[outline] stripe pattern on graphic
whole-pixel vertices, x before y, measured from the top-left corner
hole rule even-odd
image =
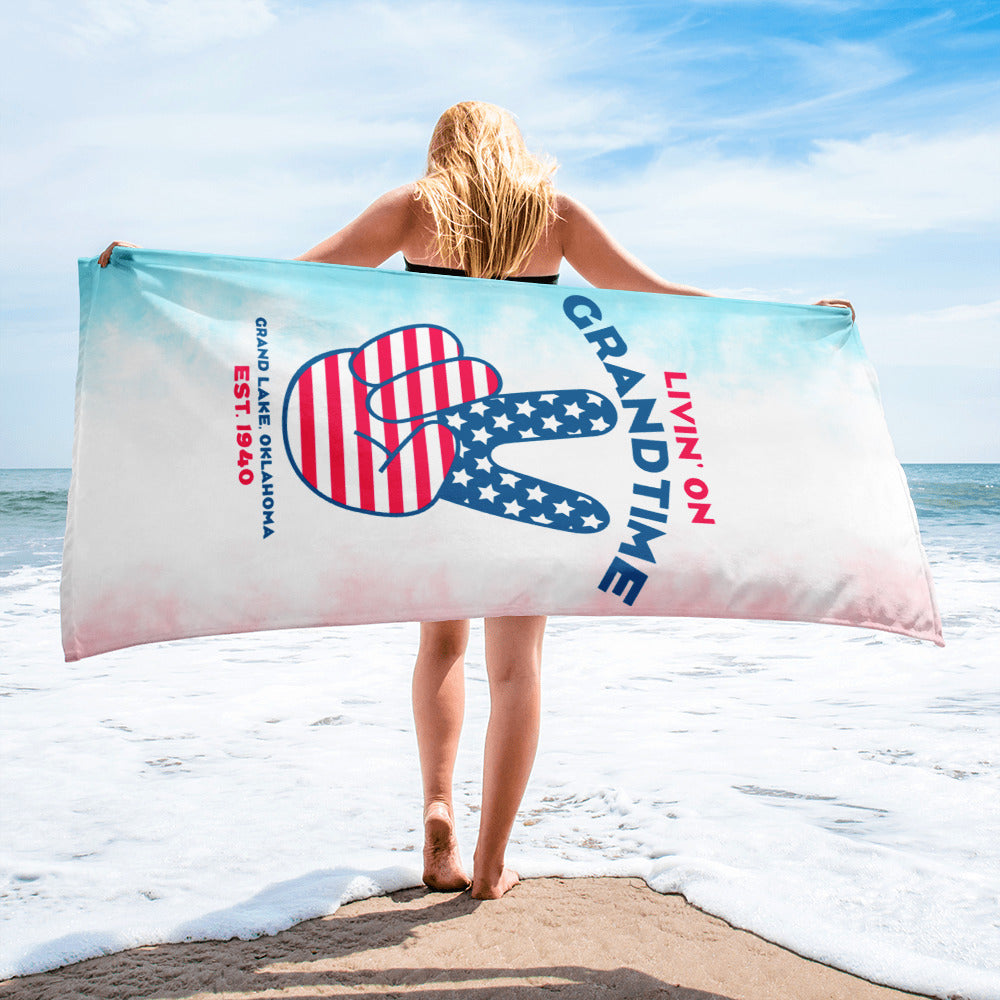
[[[432,326],[413,326],[377,338],[362,349],[334,352],[316,359],[299,373],[289,390],[285,422],[289,452],[302,478],[327,500],[346,508],[389,515],[411,513],[431,505],[451,466],[455,453],[454,436],[444,425],[426,422],[421,418],[495,392],[500,385],[495,371],[479,361],[460,357],[461,347],[449,332]]]

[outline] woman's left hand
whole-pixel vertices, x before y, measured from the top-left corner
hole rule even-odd
[[[855,320],[855,311],[851,302],[847,300],[835,299],[823,299],[813,304],[815,305],[837,307],[845,307],[850,309],[852,318],[852,324]]]

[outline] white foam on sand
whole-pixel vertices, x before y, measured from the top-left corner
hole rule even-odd
[[[1000,998],[1000,762],[998,565],[931,552],[948,643],[945,649],[882,633],[831,627],[694,620],[553,620],[546,641],[543,732],[536,766],[511,843],[509,861],[525,875],[639,875],[659,892],[680,892],[705,910],[806,955],[888,985],[944,997]],[[57,569],[51,567],[0,590],[3,747],[0,882],[4,899],[0,977],[29,973],[138,944],[271,933],[355,899],[420,883],[420,783],[409,705],[409,681],[417,627],[394,625],[225,637],[133,649],[65,665],[59,648]],[[478,629],[468,661],[468,709],[455,786],[459,835],[468,861],[475,841],[487,689]]]

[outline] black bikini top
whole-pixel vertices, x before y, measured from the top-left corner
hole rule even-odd
[[[404,257],[405,270],[410,272],[428,274],[435,274],[453,276],[467,276],[463,270],[432,266],[413,263]],[[507,280],[543,284],[557,284],[559,275],[555,275],[531,276],[513,276],[502,280]]]

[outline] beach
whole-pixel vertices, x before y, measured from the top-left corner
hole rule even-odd
[[[421,996],[457,988],[452,970],[480,962],[491,972],[463,984],[477,990],[515,988],[501,973],[563,976],[562,988],[607,988],[619,968],[692,991],[675,996],[839,996],[834,991],[750,993],[777,972],[752,972],[762,938],[810,959],[781,959],[826,977],[829,967],[912,993],[977,1000],[1000,999],[1000,855],[1000,714],[996,698],[1000,618],[1000,466],[912,466],[907,469],[941,605],[946,648],[865,629],[697,619],[553,619],[545,639],[542,743],[507,855],[526,882],[493,908],[420,891],[420,782],[408,695],[417,627],[387,625],[226,636],[134,648],[65,664],[59,648],[59,555],[68,471],[4,473],[0,605],[3,822],[0,826],[0,978],[21,977],[2,987],[11,996],[113,996],[100,976],[188,976],[131,996],[334,996],[370,983],[389,989],[388,972],[366,979],[366,961],[389,971],[411,969]],[[475,625],[467,665],[467,708],[455,787],[457,835],[467,864],[477,833],[483,733],[489,706],[480,625]],[[370,911],[389,937],[357,946],[321,945],[312,960],[356,963],[348,986],[254,970],[287,961],[302,941]],[[644,964],[618,942],[646,932],[663,933],[658,957],[710,942],[707,975],[735,975],[735,980],[690,979],[699,964]],[[700,930],[648,915],[646,907],[678,907]],[[61,976],[98,975],[91,992],[70,993]],[[135,961],[151,961],[161,972],[128,972]],[[729,940],[742,941],[725,961],[713,959]],[[416,958],[422,945],[454,959]],[[435,988],[427,977],[445,968],[451,977]]]
[[[0,373],[0,999],[166,1000],[374,995],[615,997],[1000,1000],[1000,365],[997,4],[790,2],[365,3],[361,0],[133,0],[48,3],[3,4],[7,64]],[[549,619],[542,656],[541,740],[505,858],[523,882],[493,904],[422,888],[423,793],[410,695],[420,619],[489,611],[609,613]],[[488,100],[513,115],[531,160],[480,141],[465,177],[475,188],[489,165],[511,182],[465,234],[527,235],[521,193],[548,178],[560,209],[516,262],[491,244],[482,273],[559,279],[556,285],[402,273],[411,261],[478,265],[476,251],[438,254],[418,212],[382,224],[445,150],[438,117],[464,99]],[[466,708],[454,782],[455,834],[468,870],[479,833],[489,696],[482,620],[473,621],[465,672]],[[865,622],[872,627],[645,614],[672,612]],[[121,246],[105,270],[92,264],[112,240]],[[709,294],[662,301],[647,288]],[[376,620],[384,624],[296,628],[307,623]],[[200,631],[207,637],[118,647]],[[455,554],[475,568],[452,581]],[[75,505],[65,560],[68,491]]]
[[[37,1000],[99,997],[108,1000],[168,996],[177,1000],[257,1000],[264,997],[415,996],[437,1000],[463,996],[509,998],[545,995],[573,998],[604,996],[630,998],[660,997],[675,1000],[886,1000],[914,995],[880,987],[801,957],[695,909],[678,896],[653,893],[641,880],[616,878],[546,879],[525,880],[501,901],[477,902],[466,893],[431,893],[417,888],[348,904],[332,916],[307,921],[277,935],[252,941],[206,942],[145,947],[0,985],[0,997]]]

